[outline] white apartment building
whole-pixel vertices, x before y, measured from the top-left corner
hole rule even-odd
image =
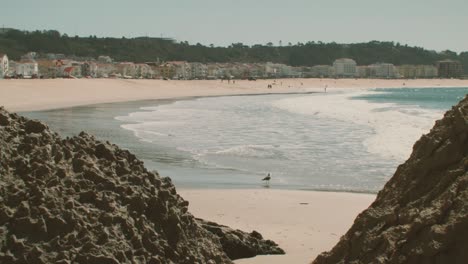
[[[36,77],[39,75],[38,64],[36,61],[32,60],[25,60],[27,61],[16,62],[15,69],[16,75],[25,78],[31,78]]]
[[[170,61],[166,63],[173,65],[175,69],[175,74],[174,78],[176,79],[185,80],[191,79],[192,75],[191,77],[192,70],[191,72],[191,66],[188,62],[184,61]]]
[[[351,59],[347,58],[342,58],[334,61],[333,65],[335,72],[335,76],[338,77],[356,77],[357,73],[356,67],[357,65],[355,61]]]
[[[8,73],[9,71],[9,62],[8,58],[6,54],[1,54],[0,52],[0,79],[4,78]]]
[[[195,79],[204,79],[207,77],[208,73],[208,68],[205,64],[199,63],[190,63],[191,73],[191,77]]]
[[[325,78],[334,76],[334,69],[332,66],[328,65],[314,65],[310,70],[311,77],[318,78]]]
[[[369,65],[370,73],[370,77],[381,78],[397,78],[399,77],[399,73],[397,69],[393,64],[387,63],[377,63],[375,64]]]
[[[280,71],[281,65],[276,63],[268,62],[265,65],[265,70],[264,70],[266,77],[271,77],[269,78],[275,77],[273,78],[280,77]]]
[[[112,64],[105,64],[99,63],[97,64],[96,65],[96,77],[99,78],[107,78],[117,72],[117,68]]]
[[[136,64],[137,74],[137,78],[144,78],[151,79],[153,78],[155,74],[153,70],[149,65],[142,63],[140,64]]]
[[[397,67],[401,78],[434,78],[438,77],[438,68],[432,65],[402,65]]]

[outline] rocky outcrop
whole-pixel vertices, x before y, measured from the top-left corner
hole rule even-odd
[[[415,143],[411,156],[405,163],[399,166],[394,175],[378,195],[374,203],[357,217],[352,227],[331,251],[323,253],[315,259],[314,264],[337,263],[468,263],[468,100],[468,96],[447,112],[442,120],[437,121],[433,129]]]
[[[133,154],[107,142],[98,142],[93,136],[83,133],[76,137],[63,139],[49,130],[45,124],[9,113],[0,107],[0,263],[102,263],[232,263],[230,257],[234,260],[237,247],[258,254],[281,253],[273,242],[262,240],[258,233],[235,232],[236,238],[227,228],[214,235],[212,228],[196,220],[188,211],[189,203],[180,197],[170,179],[161,177],[155,172],[149,172]],[[230,237],[230,245],[234,246],[227,251],[220,241],[220,237]]]
[[[223,248],[229,258],[233,259],[250,258],[262,254],[286,254],[282,249],[278,247],[276,243],[270,240],[264,240],[261,234],[255,231],[248,233],[239,230],[235,230],[226,226],[215,223],[196,218],[197,222],[204,228],[215,235],[219,238]]]

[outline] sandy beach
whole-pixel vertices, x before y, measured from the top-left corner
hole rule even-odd
[[[264,237],[275,241],[286,251],[286,255],[266,256],[258,256],[254,258],[238,260],[234,263],[309,263],[320,253],[333,247],[352,224],[356,216],[373,202],[375,195],[367,194],[323,192],[266,189],[254,190],[199,190],[183,189],[178,192],[190,202],[189,209],[195,216],[213,221],[249,232],[255,230],[261,233]]]
[[[468,87],[468,80],[442,79],[395,80],[357,79],[278,79],[274,84],[274,80],[259,80],[255,81],[239,80],[231,82],[216,80],[174,81],[154,80],[95,79],[94,79],[49,79],[45,80],[0,80],[0,104],[10,111],[28,111],[52,109],[101,103],[120,102],[153,99],[166,99],[199,96],[209,96],[274,93],[313,92],[323,92],[325,87],[330,92],[340,89],[396,88],[401,87]],[[273,84],[271,89],[267,88],[268,84]]]
[[[195,216],[247,231],[257,230],[266,238],[274,240],[288,253],[283,256],[261,256],[251,259],[239,260],[235,263],[308,263],[323,251],[331,249],[352,224],[356,216],[370,205],[376,196],[367,194],[280,190],[268,189],[223,190],[183,189],[178,190],[183,197],[191,203],[189,209]],[[324,86],[330,92],[343,89],[395,88],[402,87],[468,87],[468,80],[435,79],[429,80],[317,79],[289,79],[277,80],[272,89],[267,88],[267,84],[272,84],[274,80],[259,80],[255,81],[237,80],[233,83],[218,80],[208,81],[121,80],[117,79],[88,79],[74,80],[57,79],[53,80],[0,80],[0,105],[11,111],[33,111],[103,103],[120,102],[153,99],[170,99],[199,96],[209,96],[278,93],[324,92]]]

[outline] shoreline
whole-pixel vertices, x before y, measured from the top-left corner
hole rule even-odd
[[[144,111],[137,109],[148,107],[152,107],[158,105],[170,104],[177,101],[184,100],[190,100],[198,98],[235,96],[263,96],[267,94],[248,94],[246,95],[222,95],[202,96],[184,97],[168,99],[154,99],[139,101],[106,103],[71,107],[59,109],[32,111],[20,113],[30,118],[42,120],[51,125],[55,124],[54,130],[63,133],[62,136],[71,136],[79,134],[83,130],[93,135],[112,134],[110,138],[100,138],[100,140],[106,141],[110,141],[122,147],[132,149],[144,150],[140,153],[139,157],[144,160],[147,167],[158,171],[164,176],[175,177],[174,171],[170,172],[164,170],[161,166],[157,164],[150,158],[145,156],[145,153],[149,153],[148,149],[144,149],[144,144],[139,143],[141,139],[136,136],[130,136],[131,131],[120,128],[119,121],[115,121],[115,115],[123,115],[137,111]],[[86,112],[95,108],[106,109],[100,113],[109,113],[103,116],[100,115],[96,117],[112,120],[112,123],[100,123],[96,126],[84,127],[79,125],[71,126],[74,129],[66,129],[62,132],[60,124],[64,118],[71,118],[73,121],[73,113],[82,111]],[[297,191],[328,193],[342,193],[375,195],[379,190],[355,189],[340,189],[299,185],[289,186],[277,185],[270,189],[278,190]],[[235,190],[260,190],[265,189],[263,185],[259,186],[250,184],[241,184],[224,186],[219,182],[214,183],[208,182],[203,184],[195,183],[184,183],[186,182],[175,185],[181,188],[197,190],[205,189],[224,190],[234,189]],[[54,111],[61,112],[70,112],[61,118],[56,118],[49,121],[47,116],[55,116]],[[309,94],[318,92],[295,92],[292,94]],[[107,127],[111,126],[105,130],[97,129],[92,129],[100,126]],[[117,142],[111,138],[126,138]],[[199,171],[195,171],[196,175],[204,175]],[[111,132],[109,131],[123,131],[124,133]],[[89,119],[93,116],[88,116],[82,119]],[[118,114],[115,112],[124,109]],[[83,124],[79,120],[77,124]],[[277,93],[267,93],[270,94],[279,94]],[[192,176],[195,173],[191,171]],[[189,169],[186,167],[184,171]]]
[[[216,95],[212,96],[203,96],[185,97],[169,99],[155,99],[139,101],[125,102],[106,103],[71,107],[59,109],[43,110],[27,112],[20,112],[20,114],[28,116],[28,117],[46,121],[41,115],[51,115],[46,112],[65,111],[72,111],[72,112],[85,110],[89,107],[90,108],[99,107],[120,109],[124,107],[125,111],[119,114],[125,114],[137,111],[142,107],[152,107],[158,105],[170,104],[177,101],[186,100],[190,100],[200,98],[212,98],[229,96],[230,98],[231,95]],[[378,190],[373,191],[362,189],[335,189],[306,187],[294,186],[290,187],[280,186],[273,186],[270,190],[300,191],[309,192],[332,193],[342,193],[359,194],[376,195]],[[219,183],[210,185],[203,184],[183,184],[179,183],[175,185],[182,189],[201,190],[205,189],[222,190],[241,190],[256,191],[265,189],[264,185],[256,186],[248,185],[224,186]],[[72,136],[78,134],[83,130],[80,129],[76,130],[68,130],[61,136]],[[112,138],[102,138],[99,140],[108,140],[120,146],[126,146],[128,142],[123,143],[113,141]],[[248,94],[244,95],[232,95],[233,96],[258,96],[269,95],[267,94]],[[87,132],[93,134],[100,134],[106,131],[89,131],[89,126]],[[110,129],[115,131],[121,128],[113,123]],[[153,161],[147,160],[143,157],[141,157],[145,162],[147,167]],[[293,94],[306,94],[317,93],[315,92],[301,92]],[[139,137],[132,137],[134,142],[139,141]],[[131,105],[132,110],[125,109],[127,105]],[[171,173],[166,173],[162,176],[167,176],[172,177]],[[144,147],[140,145],[138,146],[131,146],[139,149]],[[60,130],[59,126],[55,125],[55,131]],[[160,167],[155,167],[153,168],[161,172]],[[132,133],[132,132],[124,129],[122,130],[128,133]],[[114,113],[111,109],[105,112]],[[117,135],[120,139],[123,135]],[[38,113],[40,116],[33,116]],[[107,116],[107,118],[112,118],[112,116]],[[268,93],[272,95],[277,93]],[[112,137],[116,137],[115,133]],[[104,126],[107,127],[109,123]]]
[[[197,188],[182,187],[177,189],[178,193],[190,203],[189,210],[195,216],[249,232],[253,230],[259,231],[266,239],[274,240],[286,251],[286,255],[262,256],[234,261],[238,264],[281,263],[310,263],[319,253],[331,249],[352,224],[357,215],[365,209],[375,200],[376,194],[344,191],[311,190],[262,188],[255,189],[241,188],[237,189]],[[288,79],[276,81],[294,83],[294,87],[275,87],[271,89],[265,88],[267,81],[236,81],[236,86],[216,81],[105,80],[21,80],[0,80],[0,106],[6,105],[7,110],[23,112],[73,108],[99,104],[162,100],[174,101],[205,97],[257,95],[274,94],[323,92],[323,85],[329,84],[328,92],[342,91],[351,89],[364,90],[375,88],[412,88],[435,87],[468,87],[468,80],[401,80],[309,79]]]
[[[141,104],[153,102],[159,105],[171,103],[178,101],[190,100],[204,98],[232,97],[239,96],[252,96],[275,95],[303,95],[321,93],[316,91],[306,91],[302,92],[300,91],[294,92],[281,92],[273,93],[275,92],[265,93],[256,93],[236,94],[216,95],[196,96],[198,95],[190,96],[185,96],[169,98],[149,99],[140,99],[129,101],[124,101],[108,102],[87,104],[71,106],[66,106],[58,108],[54,108],[23,110],[17,112],[20,113],[31,112],[52,111],[58,110],[57,111],[70,109],[82,107],[90,107],[98,105],[126,103],[130,103]]]
[[[351,89],[394,88],[456,87],[468,87],[468,80],[442,79],[389,80],[381,79],[277,79],[272,89],[265,88],[274,80],[259,80],[255,81],[237,80],[235,84],[229,84],[215,80],[168,81],[162,80],[136,80],[114,79],[48,79],[44,80],[0,80],[0,105],[13,112],[19,112],[49,110],[105,103],[125,102],[164,99],[178,99],[186,97],[200,97],[269,94],[304,93],[323,92],[326,85],[329,92],[339,91]]]

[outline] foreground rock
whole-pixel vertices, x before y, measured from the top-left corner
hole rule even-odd
[[[227,227],[215,235],[212,229],[197,221],[188,211],[188,202],[179,196],[169,178],[161,178],[157,173],[147,171],[140,160],[128,151],[111,144],[97,141],[90,135],[82,133],[77,137],[62,139],[43,123],[10,114],[0,107],[0,263],[88,263],[92,264],[125,263],[226,263],[239,256],[230,252],[247,251],[256,254],[284,253],[273,242],[262,240],[258,233],[249,234],[237,230],[234,235]],[[229,237],[231,248],[225,249],[219,238]],[[255,241],[249,244],[244,241]]]
[[[227,255],[231,259],[237,259],[254,257],[254,256],[262,254],[286,254],[283,250],[276,245],[276,243],[270,240],[264,240],[261,234],[255,231],[250,234],[239,230],[235,230],[228,227],[220,225],[216,223],[197,218],[196,220],[201,226],[215,235],[219,238],[223,248]]]
[[[443,119],[437,122],[432,130],[415,143],[412,155],[404,164],[399,166],[395,174],[378,195],[375,202],[366,210],[359,215],[351,228],[335,247],[329,252],[323,253],[315,259],[314,264],[335,263],[468,263],[468,100],[468,96],[446,113]]]

